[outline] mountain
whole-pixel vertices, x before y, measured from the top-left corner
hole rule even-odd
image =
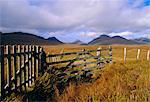
[[[148,38],[140,37],[142,38],[132,39],[135,41],[141,43],[150,44],[150,39]]]
[[[78,40],[75,41],[70,44],[84,44],[82,41]]]
[[[139,44],[141,43],[131,40],[129,40],[120,36],[117,36],[111,37],[107,35],[101,35],[101,36],[95,39],[88,43],[89,44],[93,44],[91,45],[96,44],[108,45],[115,44]]]
[[[27,44],[42,45],[51,45],[55,44],[53,45],[59,44],[63,44],[62,42],[55,38],[54,37],[46,39],[42,37],[35,35],[27,33],[19,32],[14,32],[12,33],[1,33],[1,43],[2,45],[6,45],[9,44],[7,45],[18,44]]]
[[[55,37],[50,37],[46,40],[50,43],[60,44],[64,43],[62,42]]]

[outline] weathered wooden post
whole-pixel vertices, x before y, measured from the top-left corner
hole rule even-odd
[[[140,49],[138,49],[137,54],[137,60],[139,60],[140,54]]]
[[[13,60],[13,66],[14,70],[13,68],[14,72],[13,74],[15,75],[13,75],[14,79],[14,89],[16,93],[17,91],[17,74],[16,76],[17,68],[17,62],[16,51],[16,47],[17,46],[13,45],[13,55],[14,53]]]
[[[41,56],[41,71],[43,75],[44,73],[47,68],[46,55],[46,54],[43,49],[42,47]]]
[[[149,60],[150,58],[150,50],[148,50],[147,53],[147,60]]]
[[[36,54],[37,48],[38,47],[34,46],[33,56],[34,60],[34,79],[35,81],[37,77],[36,73],[37,74],[36,61]]]
[[[9,45],[6,46],[7,60],[7,79],[8,91],[8,95],[10,95],[11,89],[11,50]]]
[[[36,60],[36,79],[38,77],[39,69],[39,48],[40,47],[36,46],[36,51],[35,55],[36,57],[35,56]]]
[[[124,49],[124,62],[126,62],[127,53],[127,49],[125,47]]]
[[[100,59],[101,55],[101,47],[100,47],[98,48],[97,49],[97,54],[96,52],[97,58],[97,66],[101,65],[100,64],[100,61],[101,57]]]
[[[25,85],[24,83],[25,90],[26,92],[26,83],[27,79],[26,81],[27,75],[26,76],[27,70],[27,68],[25,64],[26,62],[26,54],[24,53],[23,56],[24,61],[23,59],[24,71],[24,79]],[[25,52],[26,52],[26,46],[24,44],[23,48],[23,52]]]

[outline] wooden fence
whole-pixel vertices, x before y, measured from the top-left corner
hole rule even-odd
[[[0,61],[1,66],[0,70],[1,76],[0,75],[1,79],[1,99],[5,98],[5,96],[9,96],[12,92],[20,92],[24,91],[25,92],[27,87],[28,87],[35,81],[38,76],[38,73],[41,67],[41,47],[37,46],[25,45],[15,45],[11,46],[9,45],[5,45],[7,46],[2,46],[0,47],[1,49],[0,55],[1,61]]]
[[[141,53],[141,49],[137,49],[136,53],[135,51],[136,54],[135,59],[138,60],[140,59]],[[126,48],[124,48],[124,62],[126,62],[127,58],[127,53],[128,49]],[[145,57],[148,62],[150,59],[150,49],[148,50],[147,51]]]
[[[0,62],[1,66],[0,71],[0,78],[1,83],[0,85],[1,89],[0,96],[2,101],[7,95],[9,97],[13,92],[17,93],[18,92],[26,92],[27,88],[31,86],[34,82],[40,73],[44,73],[44,72],[47,67],[49,68],[56,67],[60,66],[61,71],[63,71],[77,67],[80,67],[80,70],[78,68],[78,72],[84,69],[94,69],[98,67],[101,68],[102,66],[100,65],[104,65],[105,62],[108,63],[112,61],[112,49],[111,47],[103,49],[101,48],[96,49],[98,50],[85,50],[85,49],[79,52],[62,52],[58,54],[50,54],[50,52],[47,56],[42,47],[38,46],[26,45],[9,45],[3,46],[2,44],[0,51]],[[92,64],[95,66],[90,66],[90,64]]]
[[[52,67],[53,66],[54,66],[62,70],[63,71],[64,71],[70,68],[71,70],[71,68],[80,67],[86,69],[84,68],[88,69],[100,67],[99,68],[103,67],[100,65],[104,65],[105,62],[108,63],[112,61],[112,48],[110,47],[108,48],[99,48],[96,50],[87,50],[83,49],[82,51],[76,52],[64,52],[64,53],[62,52],[58,54],[50,54],[50,52],[47,56],[47,65]],[[90,64],[93,64],[91,67]],[[106,53],[103,53],[104,52]],[[94,65],[96,66],[93,66]]]

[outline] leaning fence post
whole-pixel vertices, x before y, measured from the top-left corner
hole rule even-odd
[[[128,49],[124,48],[124,62],[126,62],[127,50]]]
[[[147,60],[149,60],[150,58],[150,50],[148,50],[147,55]]]
[[[140,55],[140,49],[138,49],[137,54],[137,61],[139,59]]]

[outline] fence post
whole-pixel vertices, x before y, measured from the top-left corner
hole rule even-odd
[[[34,46],[33,59],[34,57],[34,79],[35,81],[37,77],[36,73],[37,75],[36,71],[37,73],[36,66],[36,54],[37,48],[38,47]]]
[[[19,70],[20,74],[19,72],[20,82],[20,91],[22,91],[22,67],[21,69],[22,65],[22,57],[21,59],[22,55],[20,54],[19,57]],[[22,46],[20,44],[18,47],[18,53],[19,53],[23,52],[22,51]]]
[[[0,101],[2,101],[4,97],[5,93],[4,88],[5,83],[4,85],[5,81],[4,80],[4,46],[0,46],[1,50],[0,48],[0,63],[1,69],[0,67],[0,72],[1,78],[0,76],[1,80],[0,78],[1,83],[0,84],[1,84],[0,95]]]
[[[40,47],[36,46],[36,53],[35,54],[36,58],[35,56],[36,60],[36,79],[38,77],[39,67],[39,48]]]
[[[148,50],[147,55],[147,60],[149,60],[150,58],[150,50]]]
[[[17,65],[16,61],[17,63],[16,56],[16,47],[17,46],[13,45],[13,55],[14,53],[13,62],[13,66],[14,70],[13,68],[14,72],[13,75],[14,73],[13,77],[14,75],[14,85],[15,89],[14,89],[16,93],[17,91],[17,74],[16,76],[17,69]]]
[[[8,91],[8,95],[10,95],[11,89],[11,50],[9,45],[6,46],[7,58],[7,79]]]
[[[101,51],[101,47],[97,48],[97,54],[96,52],[97,58],[97,66],[101,65],[100,64]]]
[[[112,48],[113,47],[109,46],[109,52],[110,62],[112,62]]]
[[[125,47],[124,49],[124,62],[126,62],[127,53],[127,49]]]
[[[140,54],[140,49],[138,49],[137,54],[137,60],[139,60]]]
[[[42,47],[41,58],[41,71],[43,75],[44,73],[44,72],[47,68],[46,55],[46,54],[43,49]]]
[[[25,84],[24,82],[25,92],[26,90],[26,81],[27,83],[26,79],[27,75],[26,74],[27,70],[26,72],[26,63],[25,65],[26,59],[26,54],[24,54],[23,57],[24,61],[23,59],[24,71],[24,80]],[[23,52],[26,52],[26,46],[24,44],[23,48]]]

